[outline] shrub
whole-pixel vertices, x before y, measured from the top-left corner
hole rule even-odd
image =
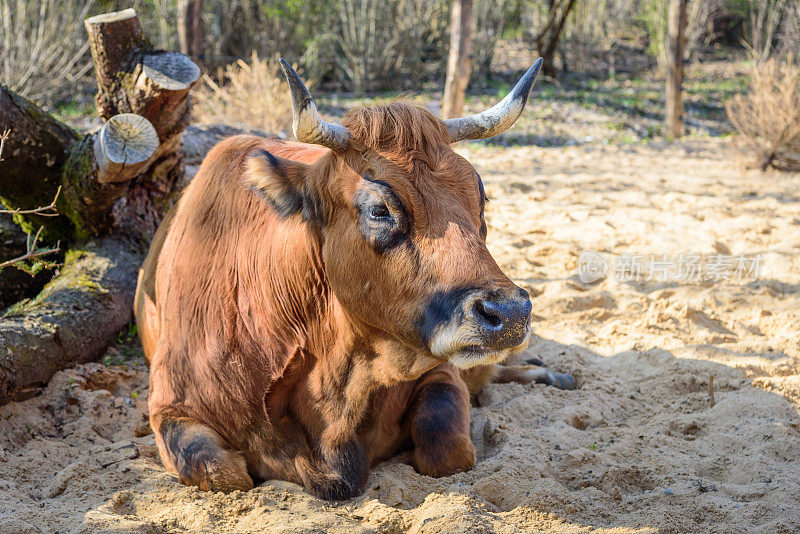
[[[748,94],[738,95],[726,104],[727,115],[737,132],[738,144],[747,150],[755,159],[755,163],[763,170],[770,166],[781,169],[800,169],[800,68],[789,60],[779,61],[771,59],[753,68],[750,78]]]
[[[87,53],[88,47],[83,21],[94,6],[94,1],[62,0],[42,0],[35,2],[0,0],[0,81],[12,89],[41,104],[48,105],[53,103],[66,84],[73,83],[92,67]]]
[[[291,98],[284,78],[281,72],[277,56],[267,60],[261,60],[254,50],[249,64],[240,59],[220,70],[216,81],[206,74],[204,78],[205,85],[194,94],[193,113],[196,121],[206,123],[241,123],[274,134],[286,131],[291,124],[292,116]]]

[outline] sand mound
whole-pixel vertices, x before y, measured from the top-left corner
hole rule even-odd
[[[291,484],[271,481],[247,493],[209,494],[182,486],[160,467],[147,423],[147,370],[138,354],[113,365],[89,364],[57,374],[39,397],[0,408],[0,533],[53,532],[674,532],[797,532],[800,528],[800,457],[799,284],[800,175],[739,174],[719,141],[697,141],[671,146],[469,149],[489,192],[490,246],[501,265],[517,282],[533,291],[536,337],[525,355],[539,357],[555,370],[573,373],[579,380],[578,391],[562,391],[538,385],[491,384],[478,397],[472,412],[472,434],[479,460],[472,471],[437,480],[422,476],[396,458],[372,471],[364,496],[341,504],[324,503]],[[759,279],[678,281],[653,279],[619,280],[612,269],[604,279],[586,285],[574,274],[583,250],[593,250],[610,259],[627,254],[676,256],[685,253],[712,255],[760,254],[764,260]]]

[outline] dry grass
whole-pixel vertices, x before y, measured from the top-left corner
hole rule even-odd
[[[194,93],[193,113],[195,121],[202,123],[239,123],[276,135],[289,129],[292,118],[291,97],[284,78],[280,70],[278,57],[261,60],[253,50],[250,63],[239,60],[219,70],[215,80],[208,75],[204,76],[204,86]]]
[[[61,95],[63,88],[83,76],[92,66],[87,54],[88,48],[83,22],[94,6],[94,0],[43,0],[36,2],[0,0],[0,81],[12,89],[41,104],[51,104]]]
[[[755,163],[763,170],[770,166],[781,169],[800,169],[800,67],[790,61],[767,60],[753,69],[750,80],[750,91],[744,95],[738,95],[726,104],[727,113],[738,134],[737,140],[755,159]]]

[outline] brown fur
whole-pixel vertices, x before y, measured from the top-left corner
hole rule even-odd
[[[465,372],[425,349],[419,329],[419,311],[433,292],[458,287],[492,288],[499,292],[519,291],[493,261],[483,240],[483,201],[476,173],[466,161],[451,150],[443,123],[421,108],[397,102],[388,106],[349,112],[343,123],[353,135],[349,150],[338,155],[319,147],[244,136],[224,140],[210,152],[169,219],[160,229],[140,277],[136,306],[139,330],[150,366],[150,415],[162,461],[186,483],[206,489],[248,489],[257,480],[276,478],[297,482],[324,499],[342,499],[361,492],[369,467],[405,448],[413,448],[412,463],[419,472],[439,477],[472,467],[475,453],[469,438],[469,396],[494,377],[499,354]],[[367,175],[388,183],[410,214],[410,244],[381,254],[359,231],[356,198],[370,193]]]

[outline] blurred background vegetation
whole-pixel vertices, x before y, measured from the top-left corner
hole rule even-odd
[[[195,97],[197,120],[239,122],[280,135],[289,125],[288,101],[274,59],[280,55],[297,63],[302,75],[312,83],[323,112],[334,117],[363,100],[390,99],[407,92],[436,111],[444,81],[449,39],[449,0],[204,0],[202,15],[205,36],[198,59],[207,74]],[[668,0],[474,0],[473,65],[466,110],[480,109],[501,95],[537,55],[549,54],[550,71],[538,86],[536,104],[515,129],[490,142],[553,145],[592,142],[635,142],[662,136],[664,67]],[[746,98],[757,72],[760,91],[794,91],[800,46],[800,3],[796,0],[692,0],[689,4],[686,54],[688,72],[685,83],[686,129],[688,134],[721,135],[740,128],[742,117],[729,117],[750,108],[744,104],[724,106],[735,97]],[[83,22],[85,16],[134,6],[157,48],[179,49],[178,20],[179,0],[44,0],[38,1],[0,0],[0,81],[69,120],[91,114],[93,85]]]

